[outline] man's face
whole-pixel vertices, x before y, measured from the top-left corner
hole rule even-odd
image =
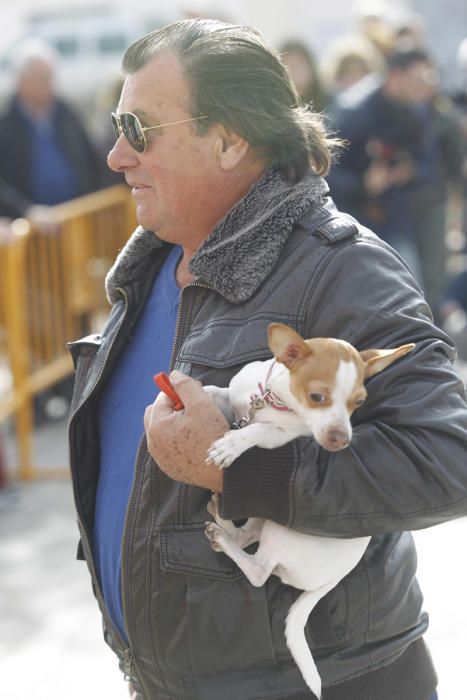
[[[211,231],[200,230],[212,227],[209,216],[219,183],[219,168],[215,148],[215,136],[213,127],[203,136],[197,135],[195,122],[187,122],[145,132],[148,146],[143,154],[132,149],[124,136],[120,136],[108,157],[109,168],[124,173],[135,201],[138,222],[147,229],[155,231],[161,239],[171,242],[186,244],[186,236],[189,231],[195,238],[200,231],[205,236]],[[178,59],[173,54],[164,53],[154,57],[138,71],[126,78],[117,112],[132,112],[138,116],[143,127],[165,124],[191,118],[189,89]],[[202,241],[192,240],[195,247]]]
[[[437,77],[436,72],[430,64],[423,61],[419,61],[414,63],[404,71],[400,71],[400,77],[399,84],[401,101],[407,104],[413,104],[428,101],[432,96],[437,84]]]
[[[46,112],[50,107],[53,101],[53,71],[51,65],[39,58],[34,58],[23,69],[18,79],[17,88],[18,93],[24,105],[33,112]]]

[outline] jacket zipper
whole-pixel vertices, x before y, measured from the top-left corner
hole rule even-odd
[[[134,475],[124,518],[122,541],[121,572],[121,591],[123,616],[128,637],[128,641],[130,641],[128,607],[127,601],[129,596],[127,573],[127,561],[129,556],[128,549],[128,524],[131,506],[138,480],[142,449],[144,443],[145,433],[143,432],[139,442],[135,460],[135,464]],[[133,653],[131,649],[125,649],[124,666],[124,677],[127,681],[131,681],[134,667],[135,666]],[[172,369],[174,352],[179,331],[181,316],[182,299],[180,299],[180,304],[178,309],[173,343],[171,352],[170,369]],[[138,676],[138,680],[146,694],[142,679]],[[148,693],[147,698],[150,697]]]
[[[185,290],[189,288],[203,288],[209,290],[214,291],[214,287],[198,282],[192,282],[184,287],[181,291],[180,303],[178,310],[175,330],[171,354],[170,363],[169,367],[171,372],[173,370],[175,362],[175,352],[178,344],[179,338],[178,338],[180,329],[181,321],[181,316],[183,297]]]
[[[128,597],[127,565],[128,553],[128,524],[131,506],[134,496],[135,489],[139,479],[138,479],[145,434],[143,433],[139,443],[136,455],[134,476],[130,493],[125,513],[122,539],[121,580],[122,609],[126,629],[129,638],[129,628],[128,605],[127,601]],[[188,287],[197,287],[211,289],[208,285],[204,285],[200,283],[192,283],[182,289],[177,316],[174,336],[169,367],[172,371],[175,360],[175,352],[178,345],[182,315],[183,298],[184,290]],[[131,681],[133,670],[136,667],[134,654],[129,643],[130,648],[125,648],[124,667],[124,678]],[[137,676],[137,680],[142,687],[146,697],[151,697],[146,692],[141,676]]]

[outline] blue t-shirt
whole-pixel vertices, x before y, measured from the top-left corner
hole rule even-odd
[[[122,608],[121,589],[121,548],[125,514],[133,480],[136,453],[144,431],[143,419],[145,408],[153,402],[158,392],[152,378],[155,373],[169,370],[180,292],[175,279],[176,267],[182,250],[177,246],[171,251],[155,281],[141,316],[103,391],[99,407],[100,471],[97,491],[93,547],[95,563],[101,587],[108,611],[123,639],[127,640]]]
[[[77,180],[71,163],[59,141],[56,125],[56,112],[53,108],[51,113],[43,118],[33,118],[25,111],[21,109],[21,115],[29,129],[31,145],[30,154],[30,166],[29,170],[31,187],[31,197],[36,204],[47,205],[55,205],[71,199],[77,195]]]

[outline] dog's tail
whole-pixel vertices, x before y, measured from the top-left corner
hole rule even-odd
[[[297,599],[291,607],[287,616],[286,623],[285,633],[287,644],[294,659],[301,672],[306,683],[319,700],[321,697],[321,680],[317,668],[310,651],[305,635],[305,628],[309,615],[319,600],[330,590],[334,587],[335,581],[332,585],[323,587],[314,591],[304,591]]]

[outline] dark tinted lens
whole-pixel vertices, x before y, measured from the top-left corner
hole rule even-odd
[[[139,121],[136,116],[130,113],[123,113],[119,115],[121,122],[123,133],[132,147],[139,152],[143,152],[146,146],[145,137]]]
[[[116,138],[118,139],[121,133],[121,131],[118,117],[115,113],[111,113],[111,119]]]

